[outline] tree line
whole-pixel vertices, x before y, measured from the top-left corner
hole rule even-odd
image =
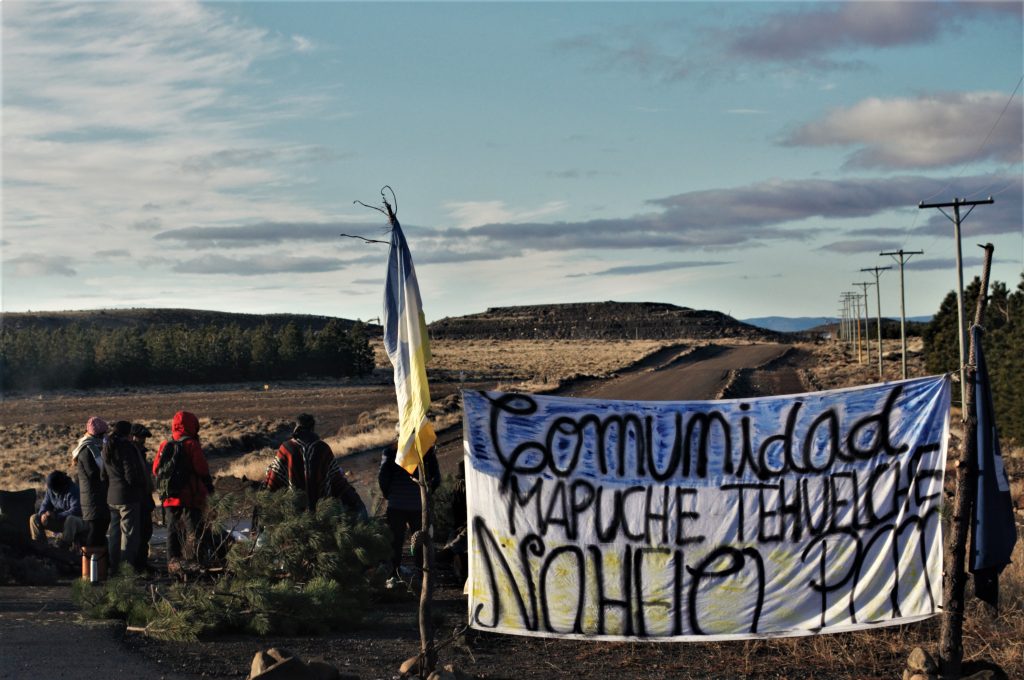
[[[59,328],[28,327],[0,329],[0,386],[4,389],[90,388],[99,386],[165,384],[194,384],[262,380],[357,376],[369,373],[375,364],[364,324],[331,319],[322,329],[300,328],[292,321],[280,328],[267,323],[246,330],[235,324],[208,324],[191,328],[184,324],[106,329],[75,322]]]
[[[990,297],[983,321],[981,341],[991,383],[996,414],[996,424],[1002,437],[1024,443],[1024,329],[1024,273],[1016,289],[1011,291],[1006,284],[996,281],[991,284],[989,291]],[[940,373],[959,370],[957,302],[955,292],[950,291],[942,302],[939,310],[923,335],[926,365],[930,373]],[[981,286],[980,278],[976,277],[967,287],[964,296],[966,320],[969,325],[973,319],[976,299]]]

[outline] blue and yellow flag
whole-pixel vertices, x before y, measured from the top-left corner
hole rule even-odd
[[[411,473],[417,468],[423,456],[437,440],[427,415],[430,404],[430,396],[426,373],[426,364],[430,358],[429,341],[418,284],[409,248],[396,216],[387,206],[392,229],[385,292],[383,321],[384,329],[384,345],[393,366],[399,417],[399,438],[396,462]]]

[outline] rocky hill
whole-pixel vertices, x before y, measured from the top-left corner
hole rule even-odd
[[[737,338],[756,340],[779,339],[778,333],[748,325],[720,312],[687,308],[664,303],[607,302],[572,303],[489,308],[486,312],[458,317],[447,317],[430,324],[429,329],[432,339],[662,339],[690,338],[694,339]]]

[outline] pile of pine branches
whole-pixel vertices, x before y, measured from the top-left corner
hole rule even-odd
[[[222,517],[227,507],[254,507],[259,529],[256,540],[234,542],[227,551],[224,572],[213,580],[168,585],[148,584],[128,569],[97,588],[82,580],[73,586],[73,598],[90,618],[121,618],[156,639],[189,640],[213,633],[236,632],[291,635],[353,629],[360,624],[376,593],[383,590],[390,553],[390,534],[383,522],[358,520],[333,498],[320,501],[314,512],[304,511],[305,501],[301,494],[288,491],[260,492],[233,499],[222,498],[218,504]]]

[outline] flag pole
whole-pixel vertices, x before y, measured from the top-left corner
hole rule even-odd
[[[414,547],[419,544],[422,553],[421,562],[421,585],[418,616],[418,624],[420,636],[420,649],[418,669],[420,678],[425,678],[434,672],[437,657],[432,617],[434,546],[432,535],[432,509],[431,494],[423,457],[426,452],[422,450],[421,431],[422,423],[418,423],[411,435],[411,446],[416,452],[418,460],[418,483],[420,487],[421,513],[421,528],[413,537]],[[394,206],[387,200],[382,189],[381,194],[385,212],[393,232],[392,247],[394,247],[394,231],[401,235],[401,230],[397,217],[397,200],[391,187],[386,186],[391,192],[395,202]],[[424,373],[422,385],[426,386],[426,377]],[[421,309],[414,309],[417,315],[421,314]],[[417,283],[415,297],[419,298]],[[400,404],[400,419],[403,417]],[[411,269],[411,258],[408,263]]]
[[[945,576],[943,587],[943,607],[939,653],[940,678],[947,680],[960,678],[962,670],[964,601],[966,578],[965,560],[968,528],[972,518],[976,487],[977,465],[976,457],[978,420],[975,408],[976,350],[972,333],[968,363],[962,367],[966,388],[963,409],[964,434],[961,441],[960,456],[955,465],[956,479],[952,525],[944,556]],[[994,247],[990,243],[984,245],[984,261],[974,320],[975,326],[982,323],[987,302],[987,293]]]

